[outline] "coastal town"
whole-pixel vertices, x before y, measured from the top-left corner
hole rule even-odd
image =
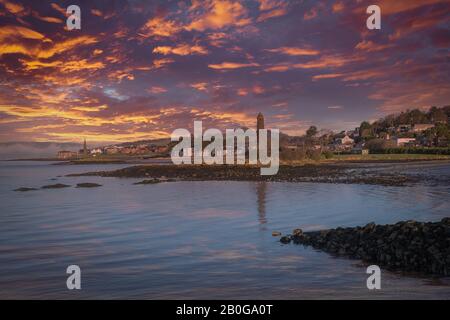
[[[168,156],[169,145],[157,145],[153,143],[143,143],[135,144],[119,145],[115,145],[100,147],[88,148],[86,140],[84,139],[83,148],[78,151],[61,150],[57,154],[57,158],[61,160],[67,160],[85,158],[94,158],[98,157],[102,155],[107,156],[144,156],[155,155]]]
[[[371,123],[365,121],[358,127],[351,130],[345,130],[337,133],[324,129],[319,129],[315,126],[311,126],[303,136],[291,136],[280,133],[280,158],[287,161],[294,160],[330,158],[335,155],[350,154],[368,155],[372,153],[379,154],[416,154],[437,154],[450,155],[450,105],[441,108],[433,107],[425,111],[416,109],[396,114],[390,115]],[[57,153],[57,159],[63,160],[128,157],[146,158],[151,157],[159,157],[166,158],[170,156],[170,151],[174,144],[168,138],[157,141],[144,141],[133,143],[124,143],[115,145],[88,147],[86,139],[81,150],[76,151],[70,150],[62,150]],[[264,128],[264,115],[259,113],[256,120],[256,129]]]

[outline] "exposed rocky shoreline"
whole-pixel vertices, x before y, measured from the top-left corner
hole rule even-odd
[[[366,170],[356,170],[350,166],[329,164],[325,165],[304,165],[300,166],[284,165],[280,166],[278,173],[272,176],[262,176],[260,173],[260,167],[248,165],[148,165],[134,166],[111,171],[101,171],[67,175],[70,176],[92,176],[134,178],[161,179],[168,179],[171,181],[263,181],[286,182],[309,182],[359,184],[373,184],[391,186],[401,186],[417,181],[414,177],[400,174]]]
[[[301,229],[294,229],[293,234],[281,237],[280,242],[287,244],[291,242],[308,246],[336,255],[359,259],[369,263],[373,263],[391,270],[397,270],[444,276],[450,276],[450,218],[445,218],[438,222],[430,222],[404,221],[389,225],[378,225],[370,223],[363,227],[345,228],[340,228],[303,233]]]
[[[67,188],[71,187],[71,185],[61,184],[62,183],[58,183],[56,184],[46,185],[41,187],[40,189],[58,189]],[[75,188],[90,188],[101,187],[102,185],[95,183],[78,183]],[[38,188],[30,187],[21,187],[14,190],[12,191],[20,192],[24,192],[35,191],[39,190]]]

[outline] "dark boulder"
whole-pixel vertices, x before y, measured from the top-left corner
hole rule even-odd
[[[51,185],[47,185],[40,188],[44,189],[57,189],[70,187],[70,185],[62,184],[53,184]]]
[[[95,183],[78,183],[76,187],[79,188],[88,188],[101,187],[102,185]]]
[[[23,187],[21,187],[16,189],[13,191],[20,192],[25,192],[39,190],[35,188]]]
[[[287,244],[291,242],[291,238],[288,236],[284,236],[280,238],[280,242],[284,244]]]

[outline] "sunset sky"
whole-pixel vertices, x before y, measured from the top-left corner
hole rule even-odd
[[[94,143],[117,142],[166,137],[176,128],[191,128],[194,120],[204,120],[204,127],[229,128],[240,126],[255,126],[257,112],[264,112],[267,126],[291,134],[301,134],[311,125],[334,130],[355,128],[363,120],[374,120],[386,114],[417,107],[450,105],[450,20],[450,0],[306,1],[260,0],[236,1],[232,0],[156,1],[133,0],[39,1],[0,0],[0,141],[34,141],[77,142],[85,138]],[[382,9],[382,30],[366,29],[366,7],[377,3]],[[82,13],[81,30],[67,30],[65,10],[71,4],[79,5]]]

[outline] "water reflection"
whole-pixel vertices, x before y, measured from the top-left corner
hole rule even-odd
[[[266,198],[267,186],[267,182],[263,181],[256,183],[257,204],[258,212],[258,219],[261,229],[264,230],[266,229],[264,225],[267,223],[266,214]]]
[[[325,253],[294,245],[282,246],[270,232],[276,230],[285,234],[297,226],[306,231],[342,226],[362,225],[372,221],[384,224],[405,220],[436,221],[448,216],[450,209],[448,184],[434,187],[416,185],[405,187],[388,187],[373,185],[352,185],[301,183],[198,181],[144,185],[132,185],[139,180],[93,177],[65,177],[70,173],[105,170],[114,167],[44,165],[39,162],[34,166],[9,162],[0,166],[0,200],[2,207],[0,217],[0,298],[84,298],[197,299],[352,298],[365,299],[450,298],[450,278],[435,284],[424,278],[383,272],[383,289],[378,292],[368,292],[366,285],[366,269],[355,260],[337,259]],[[53,177],[58,177],[58,182],[71,185],[84,182],[96,182],[103,186],[94,190],[75,188],[18,193],[10,190],[23,186],[40,187]],[[65,270],[69,264],[79,264],[83,271],[82,289],[76,296],[65,287]],[[435,172],[450,182],[450,164]]]

